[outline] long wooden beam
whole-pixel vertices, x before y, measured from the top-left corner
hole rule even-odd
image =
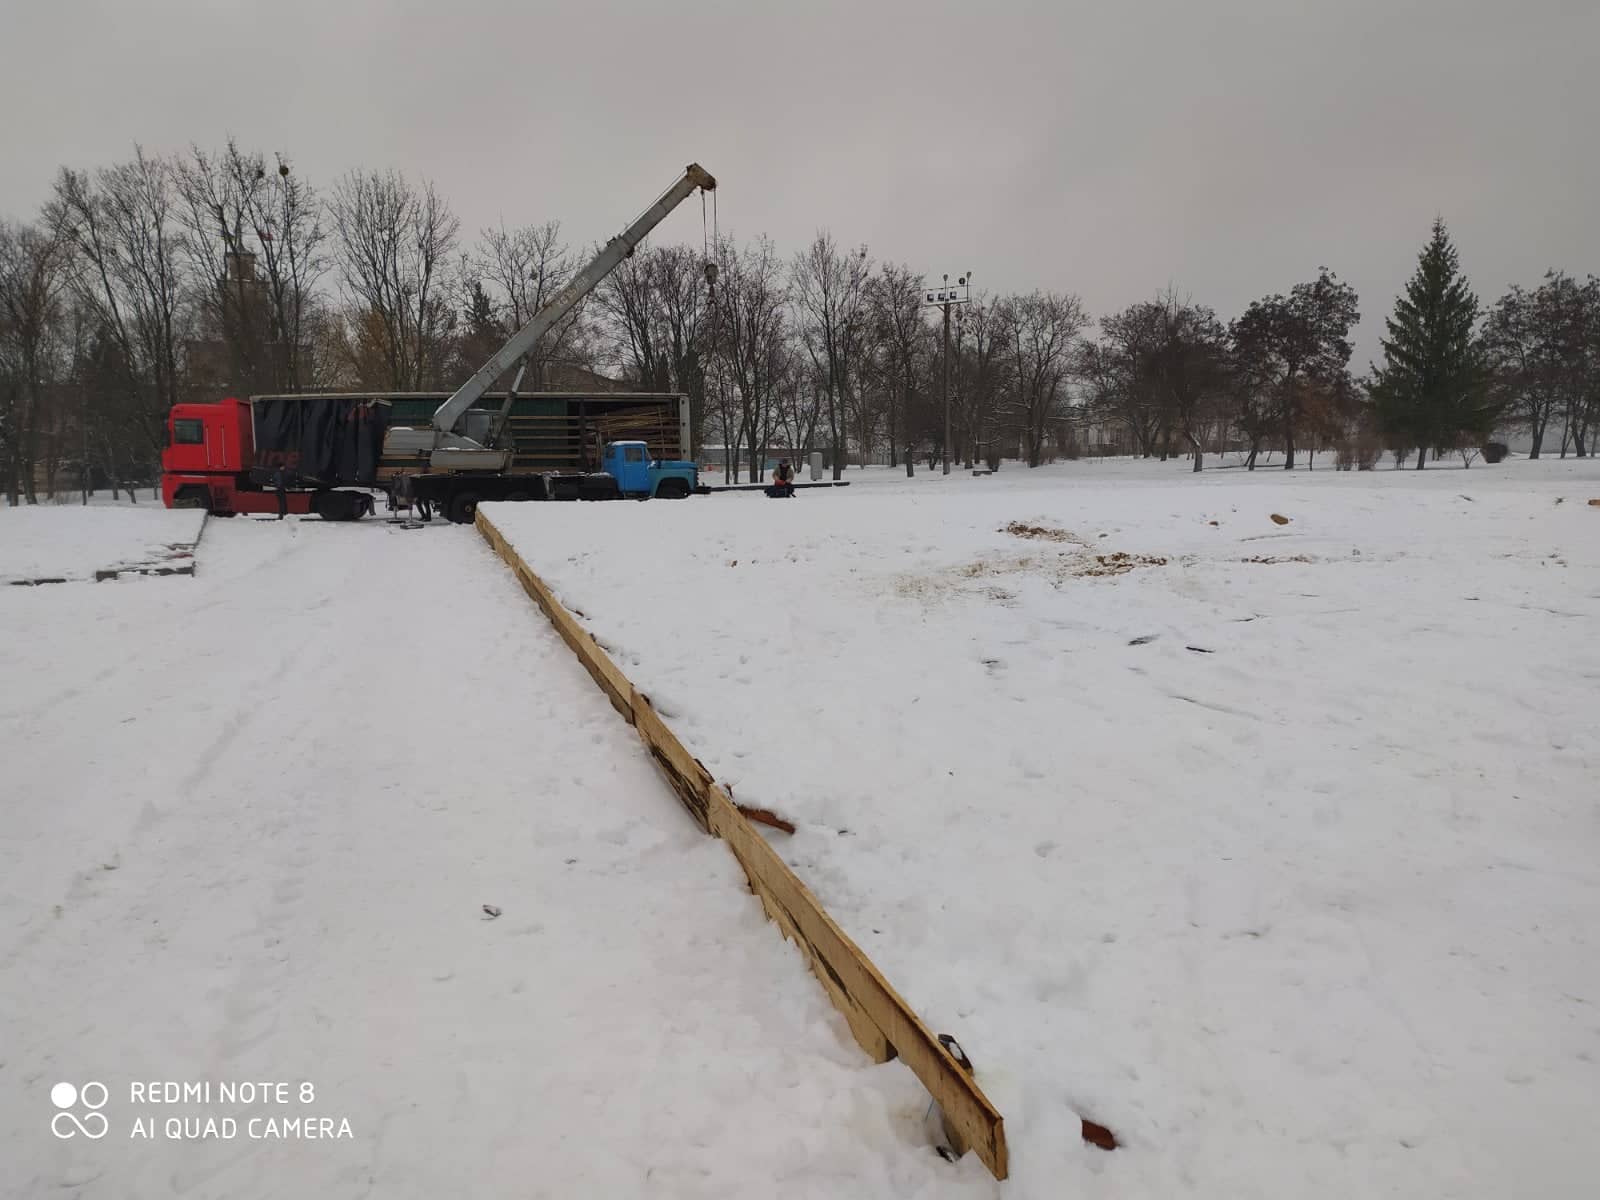
[[[599,644],[526,563],[480,508],[475,519],[480,533],[506,563],[617,710],[634,727],[681,802],[703,830],[727,843],[771,920],[798,948],[860,1045],[876,1063],[899,1056],[938,1103],[955,1150],[973,1149],[997,1180],[1008,1176],[1008,1159],[1003,1120],[972,1077],[920,1019],[793,871],[760,835],[697,758],[692,755],[661,718],[647,696],[636,689]]]

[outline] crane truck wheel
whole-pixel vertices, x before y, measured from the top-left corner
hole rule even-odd
[[[469,524],[474,521],[478,500],[477,494],[468,492],[458,494],[451,500],[448,512],[448,518],[451,522],[459,524]]]
[[[688,482],[682,479],[663,479],[657,488],[657,498],[680,499],[689,498],[691,492]]]

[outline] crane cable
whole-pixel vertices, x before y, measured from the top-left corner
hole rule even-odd
[[[704,263],[703,268],[708,290],[707,298],[709,326],[709,357],[712,363],[716,363],[718,355],[718,331],[719,321],[716,306],[716,284],[718,269],[706,238],[705,190],[701,189]],[[716,193],[712,194],[711,240],[720,242],[716,211]],[[704,407],[706,399],[707,363],[700,363],[700,371],[702,406],[702,420],[704,420]],[[726,447],[724,453],[724,465],[726,468]]]
[[[701,189],[702,205],[703,269],[709,288],[713,293],[718,271],[709,243],[718,240],[719,234],[716,213],[716,196],[713,191],[710,233],[708,242],[705,190]]]

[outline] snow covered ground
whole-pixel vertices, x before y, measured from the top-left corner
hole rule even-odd
[[[925,1095],[905,1068],[869,1066],[799,959],[765,920],[725,848],[698,833],[637,743],[475,531],[437,523],[429,528],[240,520],[209,523],[196,575],[0,588],[0,748],[6,805],[0,832],[0,1195],[32,1198],[581,1196],[992,1195],[993,1184],[973,1157],[952,1169],[928,1148]],[[195,517],[143,508],[0,512],[0,571],[83,573],[190,527]],[[209,1101],[154,1105],[133,1084],[211,1084]],[[222,1099],[222,1086],[288,1082],[288,1103]],[[285,1137],[286,1119],[328,1118],[332,1140]],[[107,1137],[82,1136],[96,1129],[93,1082],[106,1084]],[[64,1081],[83,1094],[58,1116],[51,1090]]]
[[[175,546],[193,545],[199,535],[203,515],[197,510],[168,510],[156,502],[130,506],[103,504],[89,506],[39,505],[0,509],[0,584],[48,579],[70,580],[93,579],[96,572],[171,561]]]
[[[640,505],[489,506],[485,509],[739,800],[775,809],[801,825],[779,848],[933,1028],[958,1035],[1008,1124],[1014,1197],[1587,1196],[1600,1169],[1592,1122],[1600,1086],[1599,828],[1600,514],[1600,465],[1516,462],[1368,473],[1187,471],[1187,464],[1079,463],[981,478],[851,471],[854,486],[778,502],[753,494]],[[1125,1145],[1109,1155],[1080,1140],[1080,1115],[1110,1126]]]

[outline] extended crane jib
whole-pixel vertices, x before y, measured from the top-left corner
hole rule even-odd
[[[540,338],[598,285],[679,204],[696,190],[715,190],[715,178],[697,164],[691,163],[680,177],[648,209],[611,240],[545,305],[436,410],[431,421],[436,434],[453,434],[460,419],[489,388],[536,346]]]

